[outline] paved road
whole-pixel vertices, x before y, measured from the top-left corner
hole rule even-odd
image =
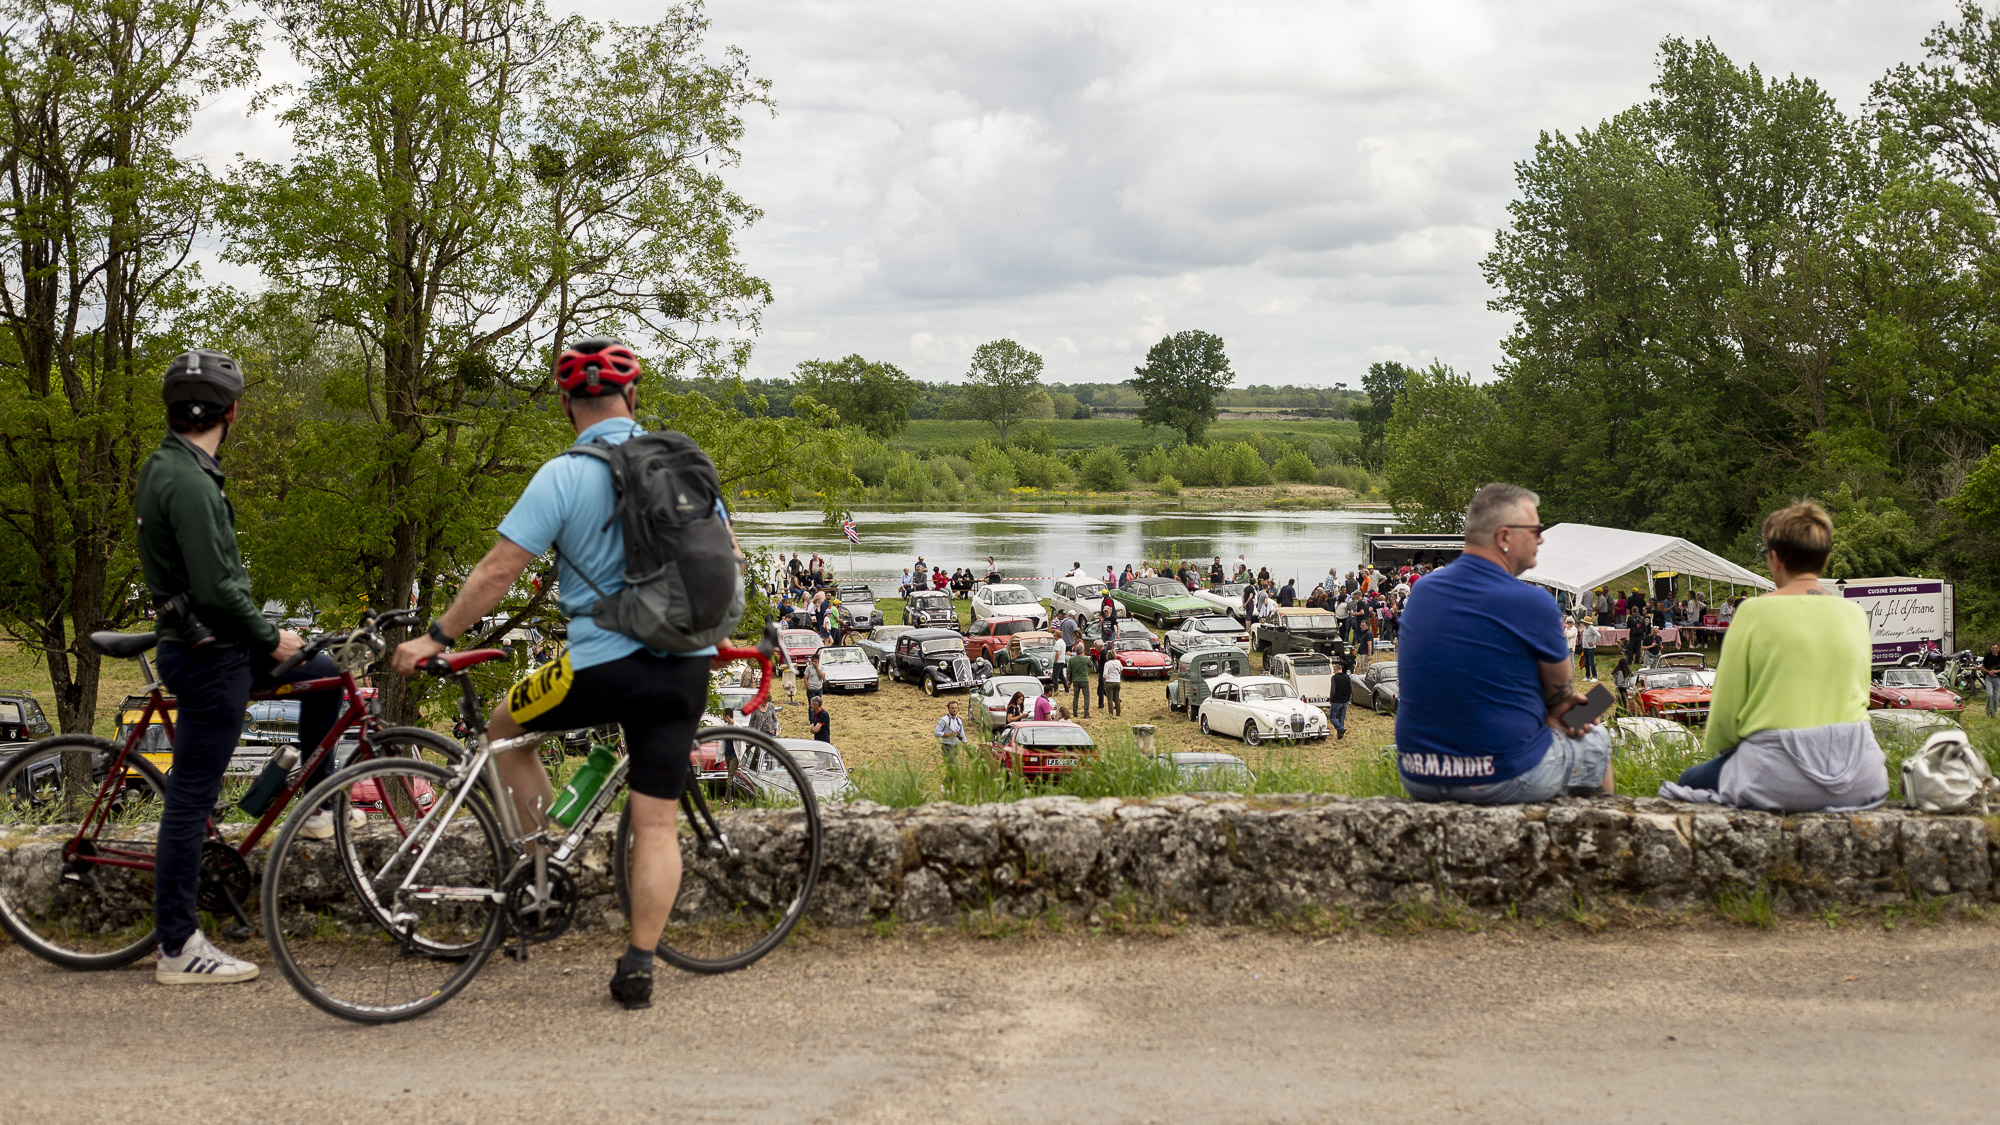
[[[602,993],[611,944],[572,939],[522,966],[496,960],[459,1000],[425,1020],[384,1028],[348,1026],[308,1008],[278,976],[232,988],[162,990],[140,971],[78,976],[46,968],[12,948],[0,949],[0,1121],[591,1121],[1513,1121],[1993,1121],[2000,1113],[1991,1077],[2000,1039],[2000,925],[1958,924],[1885,933],[1874,923],[1834,932],[1800,922],[1769,934],[1708,926],[1587,936],[1541,932],[1319,939],[1203,929],[1164,939],[1052,936],[986,941],[960,935],[828,936],[730,978],[663,977],[662,1002],[645,1014],[616,1011]]]

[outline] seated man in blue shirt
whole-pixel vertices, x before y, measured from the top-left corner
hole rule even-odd
[[[1541,533],[1537,494],[1514,485],[1490,484],[1479,490],[1466,512],[1464,555],[1414,585],[1402,618],[1399,658],[1400,701],[1395,725],[1399,767],[1406,790],[1417,800],[1504,804],[1545,801],[1561,796],[1613,793],[1610,736],[1595,723],[1572,728],[1562,716],[1584,698],[1572,689],[1572,667],[1558,609],[1548,593],[1516,577],[1535,565]]]

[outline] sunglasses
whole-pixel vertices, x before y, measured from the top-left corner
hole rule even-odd
[[[1546,525],[1540,523],[1531,525],[1500,525],[1502,529],[1516,529],[1529,530],[1539,538],[1543,538],[1543,534],[1546,529]]]

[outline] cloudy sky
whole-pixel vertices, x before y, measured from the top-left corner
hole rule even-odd
[[[1738,62],[1817,78],[1852,111],[1886,67],[1920,56],[1923,33],[1953,11],[1948,0],[1781,0],[1269,2],[930,0],[716,0],[713,39],[746,48],[755,72],[774,81],[777,116],[752,120],[736,185],[767,214],[743,243],[750,265],[776,289],[751,373],[781,376],[802,359],[860,353],[931,380],[961,379],[974,346],[1005,335],[1042,352],[1050,381],[1122,380],[1161,334],[1196,327],[1223,335],[1241,383],[1356,384],[1370,361],[1439,359],[1484,376],[1507,329],[1477,269],[1511,195],[1513,163],[1531,152],[1539,131],[1587,127],[1643,98],[1662,36],[1710,37]],[[213,148],[266,131],[220,105],[202,124]],[[574,7],[594,17],[637,21],[666,7],[651,0],[577,0]]]

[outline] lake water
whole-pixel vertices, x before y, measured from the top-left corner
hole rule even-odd
[[[927,564],[951,570],[967,565],[983,576],[986,556],[994,556],[1003,575],[1047,594],[1049,581],[1080,561],[1091,575],[1100,577],[1107,563],[1117,568],[1172,554],[1207,565],[1218,554],[1231,572],[1239,554],[1253,567],[1268,566],[1278,582],[1297,577],[1303,587],[1324,576],[1330,566],[1345,572],[1360,562],[1365,535],[1389,530],[1394,518],[1387,513],[1354,511],[1174,513],[1094,513],[1035,511],[854,513],[861,542],[853,547],[850,567],[847,541],[837,528],[827,528],[818,512],[741,512],[734,517],[743,547],[823,555],[841,576],[856,575],[873,582],[890,582],[921,555]]]

